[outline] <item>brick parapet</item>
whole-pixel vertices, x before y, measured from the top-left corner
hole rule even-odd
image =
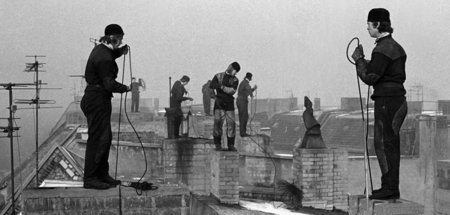
[[[332,205],[344,210],[347,203],[347,195],[346,197],[347,188],[346,184],[347,180],[346,172],[348,163],[347,158],[347,151],[340,149],[294,149],[293,156],[293,176],[296,186],[303,190],[304,194],[303,202],[326,202],[327,205]]]
[[[226,151],[214,151],[211,155],[210,159],[211,165],[211,194],[217,198],[221,203],[230,204],[239,204],[239,156],[238,152]]]
[[[435,210],[435,214],[442,215],[450,215],[450,160],[438,160],[436,166],[437,171],[436,182],[435,199],[434,206]]]
[[[67,214],[71,215],[86,214],[119,214],[120,206],[124,214],[189,214],[190,193],[186,188],[168,187],[161,187],[157,190],[149,191],[144,191],[143,195],[136,195],[135,190],[131,188],[122,188],[122,194],[121,198],[117,195],[119,187],[103,191],[93,190],[87,190],[80,188],[41,190],[27,190],[22,194],[21,201],[22,212],[25,214],[42,215],[53,214]]]
[[[262,135],[258,134],[260,135],[256,135],[248,137],[241,137],[237,138],[237,148],[238,146],[240,152],[245,154],[256,155],[261,155],[266,156],[266,154],[273,154],[273,152],[270,147],[270,137],[266,135]]]
[[[211,189],[210,172],[211,166],[210,159],[210,155],[214,147],[211,140],[201,139],[182,138],[180,139],[165,139],[163,143],[164,182],[171,184],[185,184],[190,190],[192,192],[196,194],[209,195]]]

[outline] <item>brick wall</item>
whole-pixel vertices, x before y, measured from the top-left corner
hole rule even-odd
[[[347,205],[347,189],[346,185],[347,179],[347,153],[345,150],[337,149],[294,149],[293,162],[292,171],[296,186],[303,190],[304,194],[303,202],[313,202],[312,206],[314,206],[314,202],[335,206],[337,208],[345,210]]]
[[[145,135],[152,135],[155,137],[159,137],[159,139],[162,139],[167,137],[167,133],[165,121],[141,121],[137,122],[132,122],[137,132],[141,134],[146,132],[149,133]],[[121,122],[120,127],[120,132],[131,133],[130,136],[131,137],[135,136],[134,131],[129,123],[125,122]],[[113,138],[117,138],[118,124],[113,122],[111,125],[113,134]],[[150,141],[145,141],[148,142],[152,142]],[[137,138],[136,141],[137,143]]]
[[[197,137],[211,139],[213,138],[213,131],[214,117],[212,116],[200,116],[192,115],[190,116],[189,117],[189,136],[192,137]]]
[[[212,139],[213,136],[214,116],[200,116],[192,115],[190,116],[189,117],[189,136],[192,137],[198,137]],[[256,121],[252,121],[248,123],[247,128],[247,133],[250,134],[255,135],[259,133],[260,133],[261,123]],[[235,119],[236,121],[236,136],[239,136],[239,119],[236,115]],[[226,122],[224,122],[223,128],[223,134],[226,134]]]
[[[25,190],[22,194],[22,200],[21,205],[23,214],[38,215],[44,215],[63,214],[74,215],[85,214],[89,215],[106,214],[119,214],[119,205],[121,206],[123,214],[169,214],[180,215],[189,214],[189,209],[190,195],[187,189],[172,187],[160,187],[160,189],[151,191],[144,191],[142,195],[136,195],[135,189],[129,188],[121,188],[122,197],[119,200],[118,192],[118,188],[103,190],[88,190],[80,188],[71,188],[67,189],[61,188],[56,189],[32,190]]]
[[[163,143],[164,158],[164,179],[166,183],[175,184],[186,184],[193,193],[198,194],[209,195],[211,187],[210,174],[210,155],[214,147],[212,140],[202,139],[180,138],[182,139],[165,139]]]
[[[163,159],[162,144],[144,144],[145,155],[147,159],[147,162],[146,164],[145,161],[143,150],[139,143],[128,143],[126,144],[122,143],[119,147],[119,153],[117,171],[117,177],[121,180],[130,180],[134,181],[134,178],[139,178],[143,175],[146,165],[147,164],[147,171],[143,178],[144,181],[150,180],[152,182],[156,180],[158,181],[163,179],[164,169],[163,163]],[[116,154],[117,150],[115,141],[113,141],[113,144],[110,150],[109,161],[110,168],[109,172],[112,177],[114,177],[116,173],[115,172]]]
[[[437,173],[436,182],[437,188],[435,192],[436,199],[435,204],[435,214],[442,215],[450,215],[450,160],[441,160],[437,161]]]
[[[347,197],[348,191],[348,152],[344,149],[333,149],[333,206],[337,208],[345,211],[348,207]]]
[[[122,131],[122,128],[120,132],[119,139],[120,141],[124,141],[136,143],[139,143],[139,140],[137,136],[138,134],[140,139],[143,143],[162,143],[162,142],[164,138],[155,134],[154,132],[150,131],[151,132],[138,131],[137,134],[133,131]],[[117,131],[113,131],[113,141],[117,141]]]
[[[270,157],[259,155],[244,155],[240,154],[240,169],[239,182],[241,186],[262,187],[273,187],[274,183],[278,182],[281,179],[292,182],[292,157],[286,157],[274,156]]]
[[[239,204],[239,156],[238,152],[228,151],[215,151],[211,153],[210,163],[211,161],[211,194],[215,196],[221,203],[230,204]]]
[[[238,148],[241,154],[258,155],[274,154],[271,148],[270,147],[270,137],[266,135],[253,135],[255,136],[245,137],[240,137],[236,139],[237,148]]]
[[[241,159],[241,163],[240,168],[243,170],[240,176],[240,180],[242,185],[258,186],[265,187],[273,187],[274,183],[275,172],[275,167],[273,162],[270,158],[262,157],[258,157],[242,156]]]

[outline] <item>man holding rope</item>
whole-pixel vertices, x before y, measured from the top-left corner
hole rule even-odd
[[[121,27],[116,24],[110,24],[105,29],[105,36],[100,38],[101,44],[95,46],[91,53],[87,62],[85,73],[85,77],[87,84],[84,95],[81,101],[80,106],[87,119],[88,127],[88,138],[86,146],[84,176],[84,188],[91,189],[106,189],[118,185],[120,182],[109,175],[109,167],[108,160],[112,137],[111,125],[110,121],[111,117],[112,107],[111,103],[112,93],[122,93],[130,91],[131,87],[121,84],[116,81],[118,69],[115,59],[128,53],[128,45],[118,48],[122,43],[124,33]]]
[[[240,84],[238,88],[238,96],[236,100],[236,105],[238,109],[239,120],[240,136],[242,137],[246,137],[250,136],[247,132],[247,125],[249,117],[248,110],[248,99],[249,95],[253,100],[253,93],[257,88],[257,86],[251,87],[249,83],[252,79],[252,73],[248,72],[247,72],[245,77],[244,79]]]
[[[229,151],[238,151],[234,146],[235,142],[235,117],[234,98],[233,96],[236,92],[239,82],[239,81],[236,75],[240,70],[240,65],[236,62],[232,62],[228,67],[225,72],[218,73],[214,76],[210,85],[210,88],[216,90],[216,97],[214,107],[214,129],[213,131],[214,143],[216,147],[216,150],[222,150],[221,145],[222,130],[223,122],[226,121],[227,131],[227,143]]]
[[[389,11],[383,8],[375,8],[369,12],[367,21],[369,34],[372,38],[376,38],[376,45],[372,52],[370,61],[364,59],[363,47],[360,45],[356,48],[352,56],[355,61],[358,76],[362,81],[368,85],[373,86],[374,91],[371,97],[374,102],[374,115],[375,119],[374,134],[374,147],[382,174],[381,181],[381,188],[372,192],[370,199],[379,199],[383,200],[400,198],[399,185],[400,145],[400,139],[399,132],[407,113],[407,105],[405,96],[406,91],[403,85],[406,78],[405,72],[406,54],[402,47],[392,38],[393,30],[391,26]]]

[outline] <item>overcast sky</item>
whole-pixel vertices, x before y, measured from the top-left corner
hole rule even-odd
[[[355,36],[359,37],[368,57],[374,45],[374,39],[368,36],[366,23],[368,11],[375,7],[384,7],[390,11],[394,37],[404,48],[408,56],[406,87],[419,83],[424,85],[425,100],[448,99],[450,73],[446,71],[450,64],[449,46],[450,42],[450,1],[444,0],[425,1],[421,0],[383,1],[341,0],[223,0],[191,0],[187,1],[173,0],[94,1],[82,0],[71,1],[55,0],[0,0],[0,48],[0,83],[11,82],[33,82],[33,74],[23,73],[25,62],[33,62],[24,56],[38,54],[48,56],[42,59],[46,72],[40,78],[51,87],[62,87],[60,91],[43,91],[40,99],[55,99],[64,109],[41,112],[51,128],[73,97],[74,87],[79,88],[81,82],[68,75],[84,74],[85,62],[94,45],[88,39],[101,37],[107,24],[116,23],[122,26],[125,32],[124,42],[131,46],[132,75],[145,79],[147,90],[140,95],[144,97],[160,97],[161,105],[166,105],[168,93],[168,76],[175,80],[186,74],[192,77],[187,89],[196,102],[201,103],[201,86],[216,73],[224,71],[231,62],[238,61],[242,68],[238,76],[241,81],[247,71],[254,74],[252,84],[258,84],[258,98],[288,97],[291,92],[302,101],[301,96],[320,97],[323,105],[339,105],[340,97],[347,96],[358,97],[354,66],[348,63],[345,54],[348,42]],[[6,116],[7,93],[0,90],[1,116]],[[125,82],[130,83],[129,59],[126,58]],[[16,98],[33,98],[32,92],[17,92]],[[23,110],[22,117],[28,118],[33,115]],[[116,61],[122,69],[123,57]]]

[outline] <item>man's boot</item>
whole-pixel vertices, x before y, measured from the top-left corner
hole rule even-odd
[[[235,141],[235,137],[227,137],[228,152],[229,151],[237,151],[237,150],[234,146]]]
[[[222,150],[221,143],[221,137],[215,137],[214,135],[214,142],[216,149],[216,151],[220,151]]]
[[[382,189],[378,191],[369,196],[369,199],[386,200],[399,199],[400,197],[400,193],[398,189],[396,190]]]

